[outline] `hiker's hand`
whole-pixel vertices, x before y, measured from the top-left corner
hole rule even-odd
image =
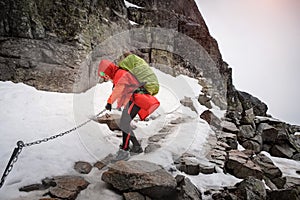
[[[105,109],[111,111],[112,107],[113,106],[109,103],[107,103],[105,107]]]

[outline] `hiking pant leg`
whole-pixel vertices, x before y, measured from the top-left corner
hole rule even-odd
[[[129,145],[129,141],[130,141],[135,145],[139,145],[139,144],[134,134],[130,125],[131,122],[134,117],[136,116],[140,109],[137,105],[135,105],[130,101],[125,107],[122,113],[122,115],[120,121],[120,129],[122,130],[123,142],[123,149],[126,150],[128,149]]]

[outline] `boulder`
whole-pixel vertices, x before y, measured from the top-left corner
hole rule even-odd
[[[211,102],[211,98],[204,94],[200,94],[198,98],[198,100],[200,104],[205,106],[209,109],[213,108],[212,107],[210,100]]]
[[[285,177],[286,179],[286,184],[283,186],[286,188],[288,188],[296,186],[300,186],[300,178],[287,176]]]
[[[273,184],[276,186],[276,190],[278,188],[283,188],[283,186],[285,183],[285,181],[280,177],[282,177],[282,173],[280,169],[273,163],[271,159],[264,155],[264,154],[261,153],[257,155],[252,159],[254,163],[258,165],[262,170],[262,173],[263,171],[265,177],[263,178],[266,180],[266,184],[271,188],[275,188],[271,185]],[[273,183],[268,182],[267,178],[268,179]]]
[[[241,124],[246,125],[251,125],[255,124],[255,116],[253,108],[249,108],[251,109],[244,110],[242,113],[242,117],[240,121]]]
[[[142,194],[151,198],[161,198],[166,197],[173,194],[177,185],[176,180],[164,169],[160,166],[156,164],[147,161],[139,160],[132,161],[120,161],[110,166],[108,170],[103,173],[101,179],[105,182],[110,184],[116,189],[123,192],[129,192],[136,191]]]
[[[201,112],[200,118],[206,121],[208,124],[213,126],[217,128],[221,128],[220,127],[221,120],[216,116],[209,110],[204,111],[202,114]]]
[[[154,144],[150,143],[150,144],[146,146],[144,152],[145,154],[153,152],[162,147],[161,146],[160,144]]]
[[[237,149],[238,144],[237,141],[237,135],[232,133],[229,133],[221,131],[220,132],[216,132],[218,133],[217,136],[219,142],[223,142],[227,144],[228,146],[229,144],[230,149],[228,149],[226,146],[227,150],[234,149]]]
[[[199,160],[194,156],[185,154],[181,156],[178,161],[175,161],[175,162],[177,169],[189,175],[197,175],[200,173],[207,174],[211,174],[215,172],[216,171],[214,165],[206,161],[206,162],[203,160]]]
[[[198,160],[194,157],[184,157],[180,158],[180,163],[181,164],[177,165],[177,169],[183,172],[184,172],[189,175],[198,175],[200,172],[199,164]]]
[[[238,97],[240,101],[242,104],[243,110],[245,111],[250,109],[253,108],[254,115],[257,116],[266,116],[266,115],[268,108],[266,104],[261,101],[257,98],[248,93],[240,91],[238,91]]]
[[[273,156],[287,158],[292,158],[294,153],[297,151],[288,144],[281,144],[279,145],[274,145],[270,150],[270,154]]]
[[[98,168],[100,170],[102,169],[111,163],[111,162],[114,158],[114,155],[112,154],[108,154],[107,156],[100,161],[97,161],[94,165],[94,167]]]
[[[255,129],[250,125],[243,125],[239,127],[238,139],[239,141],[244,142],[247,140],[254,138],[256,134]]]
[[[241,182],[236,184],[237,189],[235,193],[238,198],[238,199],[249,200],[266,200],[267,196],[267,195],[264,184],[261,180],[258,180],[253,177],[249,176],[251,177],[247,177],[246,179]]]
[[[50,178],[46,178],[42,180],[42,184],[35,184],[30,186],[26,186],[22,188],[20,188],[20,191],[27,191],[39,190],[43,190],[47,189],[49,191],[45,194],[49,194],[52,198],[49,199],[60,199],[75,200],[79,193],[83,190],[87,188],[89,184],[84,178],[77,176],[55,176],[57,177]],[[38,185],[41,186],[34,189],[33,188],[34,185]],[[30,190],[24,190],[26,189],[32,189]]]
[[[183,176],[184,175],[177,175],[175,178],[177,182],[177,195],[176,199],[179,200],[202,200],[201,193],[197,188],[196,186],[192,184],[192,183],[188,178]]]
[[[226,171],[235,176],[238,178],[242,178],[243,179],[249,177],[247,176],[252,176],[260,180],[262,179],[263,175],[262,169],[257,165],[253,162],[251,160],[246,154],[240,151],[236,150],[232,150],[228,152],[228,156],[225,166]]]
[[[239,130],[235,124],[231,122],[227,121],[221,121],[220,125],[223,131],[225,132],[234,133],[232,134],[236,134],[240,131]]]
[[[180,100],[180,103],[185,106],[190,108],[192,111],[196,112],[196,110],[193,103],[192,99],[189,97],[184,97],[184,99]]]
[[[299,200],[300,198],[300,186],[295,186],[286,189],[282,189],[278,190],[268,191],[268,199],[273,200]]]
[[[148,197],[146,197],[141,194],[137,192],[130,192],[126,193],[123,193],[124,200],[152,200]]]
[[[79,161],[75,163],[74,168],[76,171],[82,174],[86,174],[90,173],[91,169],[92,169],[92,165],[90,163],[82,161]]]
[[[282,173],[280,169],[273,163],[271,159],[264,155],[264,154],[261,153],[257,155],[252,159],[254,163],[258,165],[261,169],[265,176],[266,176],[272,180],[272,179],[277,178],[282,176]]]
[[[89,183],[82,178],[83,177],[73,176],[57,176],[59,177],[54,177],[53,181],[56,183],[56,186],[49,189],[49,194],[53,197],[71,200],[76,199],[77,196],[81,190],[86,189],[89,184]]]
[[[262,138],[260,134],[254,129],[252,125],[243,125],[239,127],[240,130],[238,134],[238,140],[242,145],[244,148],[248,149],[253,150],[257,153],[258,153],[262,150],[263,146]]]
[[[97,121],[102,124],[107,124],[110,130],[114,131],[117,130],[122,130],[119,128],[120,116],[121,115],[115,114],[106,114],[97,118]]]
[[[274,143],[275,142],[277,138],[278,132],[276,128],[266,123],[262,123],[258,125],[257,130],[261,134],[263,142],[272,143]]]

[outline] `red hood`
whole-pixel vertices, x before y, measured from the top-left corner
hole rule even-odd
[[[107,75],[112,79],[113,79],[116,73],[119,68],[112,62],[108,60],[101,60],[101,61],[98,67],[98,76],[100,76],[100,72],[104,72]]]

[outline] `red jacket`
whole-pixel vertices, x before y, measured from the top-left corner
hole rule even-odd
[[[108,103],[112,104],[117,100],[117,108],[124,106],[131,100],[135,104],[141,108],[138,114],[141,120],[143,120],[158,108],[160,104],[158,100],[154,96],[147,94],[134,93],[134,91],[140,87],[139,81],[129,72],[118,67],[111,62],[107,60],[102,60],[99,65],[98,71],[98,75],[102,71],[112,79],[114,87],[112,92],[107,102]],[[129,110],[130,112],[130,107]]]

